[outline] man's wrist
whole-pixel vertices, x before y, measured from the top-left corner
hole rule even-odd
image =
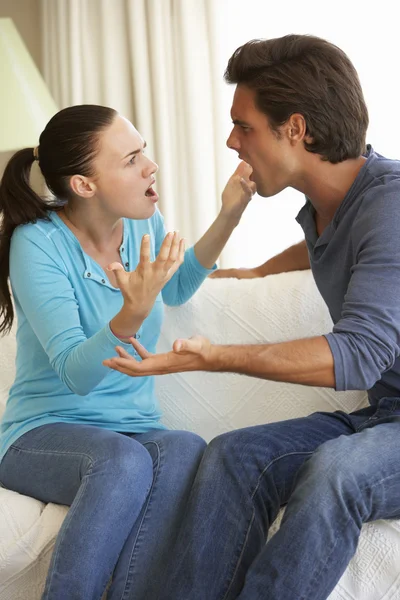
[[[219,345],[210,344],[210,348],[208,353],[205,358],[206,366],[205,370],[210,371],[218,372],[224,370],[223,365],[223,356],[222,354],[223,346]]]

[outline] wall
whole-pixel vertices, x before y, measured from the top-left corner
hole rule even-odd
[[[246,0],[243,15],[243,0],[215,0],[215,7],[218,20],[215,26],[218,33],[218,51],[217,56],[221,78],[230,56],[237,47],[250,39],[278,37],[289,33],[312,34],[325,38],[342,48],[348,55],[358,71],[369,111],[370,121],[367,140],[378,153],[398,160],[400,154],[399,143],[400,127],[397,116],[400,99],[400,81],[397,75],[400,50],[400,38],[398,34],[397,0],[387,0],[368,10],[363,0],[336,0],[332,3],[315,0],[287,0],[273,3],[262,0]],[[225,249],[226,260],[223,266],[250,267],[261,263],[304,237],[303,231],[294,219],[305,200],[303,195],[290,188],[271,198],[254,197]],[[234,86],[225,85],[222,89],[224,106],[221,110],[221,126],[227,138],[232,126],[229,114]],[[224,150],[222,158],[226,163],[225,179],[237,165],[236,152]]]
[[[36,64],[41,72],[42,68],[41,32],[40,9],[40,0],[0,0],[0,18],[7,17],[13,19],[15,25]],[[11,154],[12,153],[0,153],[0,177]]]

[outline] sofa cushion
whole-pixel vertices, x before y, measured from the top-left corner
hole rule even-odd
[[[0,420],[4,411],[5,405],[7,401],[9,389],[14,380],[15,374],[16,341],[15,336],[16,326],[14,325],[9,335],[0,337]]]
[[[0,597],[6,599],[11,591],[16,580],[22,577],[25,572],[35,565],[35,569],[43,568],[45,574],[46,573],[57,533],[67,512],[67,507],[51,504],[45,505],[37,500],[19,494],[15,492],[0,488]],[[16,598],[10,594],[9,598]]]
[[[314,336],[329,332],[333,326],[330,315],[317,289],[310,270],[247,280],[225,279],[208,279],[188,304],[181,307],[167,307],[164,324],[158,347],[159,351],[168,351],[175,339],[201,333],[217,344],[243,343],[260,344]],[[168,375],[156,378],[157,391],[164,413],[164,422],[172,428],[180,428],[195,431],[208,440],[227,430],[302,416],[317,411],[330,411],[338,409],[350,412],[366,404],[367,398],[365,391],[335,392],[334,390],[268,381],[229,373],[212,373],[196,372]]]

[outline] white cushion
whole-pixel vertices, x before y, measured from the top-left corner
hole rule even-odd
[[[332,327],[332,322],[315,284],[310,271],[304,271],[277,275],[254,280],[218,279],[208,279],[188,304],[181,307],[167,307],[165,321],[159,344],[159,351],[169,351],[174,340],[180,337],[189,337],[195,334],[203,334],[215,343],[269,343],[314,336],[329,332]],[[168,375],[157,378],[157,390],[165,415],[165,421],[170,427],[194,430],[208,440],[227,430],[302,416],[318,410],[329,411],[339,409],[351,412],[367,403],[366,392],[335,392],[334,390],[268,381],[229,373],[210,373],[198,372]]]
[[[7,400],[9,389],[15,378],[15,366],[16,344],[15,334],[16,326],[14,325],[10,333],[6,336],[0,337],[0,419],[1,419]]]

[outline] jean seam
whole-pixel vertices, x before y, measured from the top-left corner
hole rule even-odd
[[[321,568],[318,572],[314,574],[308,586],[305,594],[303,594],[300,600],[310,600],[311,596],[309,592],[314,589],[314,585],[316,580],[320,580],[323,573],[327,568],[329,564],[331,556],[336,546],[338,541],[337,534],[338,526],[335,529],[335,541],[327,559],[321,567]],[[399,475],[399,471],[394,474],[389,475],[391,476],[384,477],[370,486],[366,485],[359,489],[361,494],[368,489],[372,491],[375,487],[379,486],[383,481],[391,479]],[[351,519],[351,515],[347,520],[345,526],[346,527]],[[368,521],[363,521],[362,524],[366,523]]]
[[[93,464],[93,460],[91,455],[84,452],[62,451],[47,450],[43,450],[27,449],[13,445],[8,449],[11,449],[30,454],[38,454],[57,455],[80,456],[85,457],[89,459],[91,465]]]
[[[301,596],[300,600],[310,600],[311,597],[308,592],[315,588],[315,582],[318,578],[320,580],[321,575],[325,572],[328,566],[331,556],[335,549],[338,542],[337,532],[338,528],[336,525],[335,532],[335,540],[332,546],[332,548],[326,560],[318,572],[315,572],[307,588],[306,593]],[[347,526],[352,517],[349,517],[346,522],[345,526]]]
[[[222,600],[227,600],[227,597],[231,590],[234,580],[236,576],[241,563],[246,546],[249,536],[251,528],[254,522],[255,512],[254,506],[253,508],[249,524],[246,530],[241,552],[236,564],[234,571],[231,577],[230,583],[225,593],[222,598]],[[283,458],[294,455],[312,455],[315,451],[305,451],[303,452],[292,452],[283,454],[280,456],[276,457],[268,463],[259,476],[257,483],[253,492],[250,497],[252,502],[259,488],[260,483],[266,472],[274,463]]]
[[[160,445],[155,441],[149,441],[142,444],[145,447],[150,444],[154,444],[157,448],[158,458],[157,468],[155,474],[154,473],[152,483],[147,493],[147,499],[142,517],[132,548],[124,586],[122,591],[121,600],[128,600],[128,595],[130,591],[134,566],[134,554],[137,547],[139,537],[141,532],[142,526],[145,520],[155,486],[160,468],[162,454]]]
[[[76,503],[73,509],[70,508],[66,517],[69,518],[68,522],[62,533],[62,537],[58,540],[57,538],[57,549],[54,556],[52,562],[50,579],[46,590],[46,597],[50,591],[50,590],[55,570],[56,563],[59,553],[59,549],[65,536],[66,532],[71,521],[78,508],[79,502],[86,488],[88,479],[86,478],[91,474],[92,470],[93,464],[91,464],[88,470],[87,474],[85,474],[85,480],[79,489],[76,497],[75,498]]]

